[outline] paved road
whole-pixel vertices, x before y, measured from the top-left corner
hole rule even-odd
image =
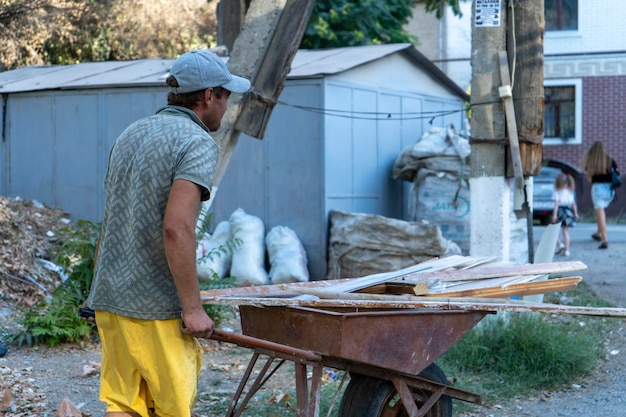
[[[571,231],[571,241],[570,248],[571,256],[567,258],[555,256],[554,261],[565,260],[579,260],[586,264],[588,269],[582,272],[583,279],[596,293],[619,307],[626,307],[626,225],[608,224],[608,232],[609,248],[605,250],[598,249],[599,244],[590,237],[596,230],[595,223],[578,223]],[[545,227],[541,226],[535,226],[533,231],[536,242],[540,239]]]
[[[591,240],[590,235],[596,232],[596,227],[595,223],[577,223],[575,227],[570,229],[571,238],[573,242],[587,242]],[[626,242],[626,224],[608,224],[608,235],[610,243],[622,243]],[[533,231],[535,240],[538,241],[546,227],[544,226],[534,226],[534,231]]]

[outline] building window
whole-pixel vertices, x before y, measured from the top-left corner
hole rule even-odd
[[[566,140],[575,137],[575,86],[555,86],[553,87],[544,87],[544,132],[546,137],[560,138]]]
[[[578,0],[545,0],[544,7],[545,15],[545,31],[555,31],[578,30]]]
[[[550,80],[545,83],[544,88],[544,137],[547,143],[557,144],[568,143],[581,143],[581,124],[582,112],[581,100],[582,88],[580,80],[568,80],[560,83],[554,80]]]

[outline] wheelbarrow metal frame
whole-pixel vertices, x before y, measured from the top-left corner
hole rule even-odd
[[[480,404],[481,400],[480,395],[422,378],[418,374],[437,358],[427,353],[417,362],[413,360],[409,372],[397,369],[381,367],[377,364],[365,363],[369,356],[359,356],[362,352],[358,351],[354,357],[353,350],[348,349],[347,358],[343,357],[345,350],[332,351],[340,355],[327,354],[247,335],[243,335],[217,330],[213,338],[222,341],[253,349],[254,353],[228,409],[226,417],[239,417],[255,394],[285,361],[293,362],[295,366],[297,417],[319,417],[323,368],[327,367],[358,374],[390,381],[394,386],[402,402],[410,417],[423,417],[443,395],[464,401]],[[250,323],[250,317],[264,325],[260,328],[266,329],[267,313],[278,313],[283,319],[293,314],[316,314],[312,309],[302,309],[290,307],[278,307],[262,308],[247,306],[241,306],[242,324]],[[489,312],[461,311],[462,315],[469,314],[473,315],[470,320],[462,320],[461,329],[453,330],[448,329],[446,333],[457,332],[452,338],[446,338],[446,343],[453,343]],[[254,368],[260,356],[266,356],[267,360],[242,399],[243,394],[247,387]],[[419,389],[431,393],[421,408],[417,407],[411,388]],[[415,311],[418,317],[426,317],[430,314],[449,316],[449,311]],[[383,312],[369,312],[368,317],[385,316]],[[309,365],[312,371],[311,383],[309,388],[307,373]],[[298,343],[301,333],[297,333],[290,341]],[[347,321],[341,318],[337,322],[339,326],[344,326]],[[276,359],[281,360],[271,371],[270,368]],[[322,312],[322,317],[328,313],[333,317],[337,312]],[[304,340],[305,347],[316,338]],[[408,312],[402,311],[399,316],[406,316]],[[442,348],[438,347],[435,353],[440,354]],[[347,332],[349,337],[354,337],[353,333]],[[433,335],[424,335],[431,339]],[[275,332],[271,337],[278,337]],[[282,337],[279,331],[278,338]]]
[[[477,404],[481,404],[481,396],[467,391],[442,384],[414,375],[405,374],[364,364],[356,364],[334,358],[324,356],[318,361],[312,361],[299,357],[297,353],[283,353],[262,348],[256,348],[244,374],[226,412],[226,417],[239,417],[255,394],[259,391],[274,373],[287,361],[293,362],[295,367],[296,397],[297,408],[296,413],[298,417],[319,417],[323,368],[330,368],[377,378],[390,381],[396,389],[410,417],[422,417],[428,412],[441,396],[446,395],[456,399]],[[410,388],[416,388],[432,393],[421,409],[417,407]],[[249,384],[254,369],[261,355],[267,357],[266,361],[253,381]],[[312,373],[310,388],[308,381],[308,369],[310,365]],[[232,343],[237,343],[236,336],[228,339]],[[278,358],[280,360],[273,369],[269,369]],[[246,344],[251,343],[248,337]]]

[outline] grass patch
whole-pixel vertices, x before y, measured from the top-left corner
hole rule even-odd
[[[560,389],[594,372],[600,360],[606,353],[604,343],[610,333],[621,326],[621,319],[614,318],[532,313],[510,313],[488,317],[442,356],[438,362],[447,375],[456,379],[456,386],[483,395],[483,404],[491,404],[511,399],[521,395],[528,396],[547,390]],[[549,294],[544,301],[550,303],[598,307],[611,307],[610,303],[596,296],[585,283],[581,283],[580,287],[573,292]],[[455,407],[459,410],[470,410],[476,406],[456,401]]]
[[[439,363],[455,375],[462,375],[459,380],[468,377],[472,384],[479,382],[481,386],[479,391],[488,403],[496,399],[510,398],[521,392],[556,388],[574,378],[591,373],[602,352],[595,339],[572,331],[568,326],[548,322],[537,314],[517,314],[501,315],[478,326],[447,352]]]

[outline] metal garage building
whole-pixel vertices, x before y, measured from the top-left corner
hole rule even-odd
[[[243,136],[239,141],[221,184],[214,205],[215,221],[226,220],[238,206],[262,219],[268,230],[275,225],[289,226],[296,231],[307,251],[311,278],[325,277],[329,210],[372,213],[395,218],[406,218],[408,185],[391,179],[392,163],[403,148],[414,143],[430,125],[463,125],[466,94],[410,44],[394,44],[321,50],[300,50],[296,55],[284,89],[274,110],[263,141]],[[104,203],[103,181],[109,149],[115,139],[127,125],[165,105],[167,89],[162,86],[172,59],[146,59],[137,61],[88,63],[67,66],[31,67],[0,73],[1,115],[0,195],[37,200],[69,211],[74,219],[84,218],[99,222]]]

